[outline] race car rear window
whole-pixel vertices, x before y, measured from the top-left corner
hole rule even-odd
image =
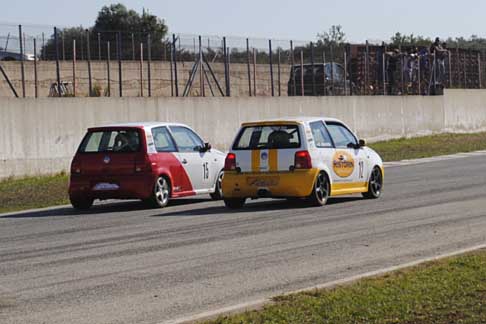
[[[104,131],[96,131],[88,132],[82,142],[78,151],[82,153],[113,152],[138,152],[140,149],[140,136],[138,130],[106,130]]]
[[[264,126],[248,126],[243,128],[240,132],[233,146],[233,150],[271,149],[299,148],[301,145],[299,130],[298,125],[266,125]]]

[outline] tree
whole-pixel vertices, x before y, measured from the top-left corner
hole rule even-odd
[[[346,40],[346,37],[341,25],[333,25],[329,28],[329,32],[324,32],[321,34],[317,34],[318,42],[318,46],[321,45],[328,47],[331,46],[340,46],[344,44]]]
[[[145,10],[140,14],[133,10],[130,10],[122,4],[118,3],[102,7],[93,26],[87,29],[82,27],[66,28],[59,31],[59,35],[63,35],[65,45],[64,50],[66,59],[72,59],[72,40],[76,38],[77,48],[77,57],[82,59],[87,56],[87,50],[86,45],[89,36],[91,56],[93,58],[98,58],[99,48],[100,44],[102,55],[106,58],[106,43],[109,41],[111,45],[111,54],[114,59],[116,53],[116,49],[117,35],[121,35],[121,54],[122,58],[132,58],[132,38],[136,44],[135,49],[137,55],[140,43],[144,43],[145,48],[147,44],[148,37],[150,34],[151,42],[152,57],[159,59],[162,57],[162,52],[166,45],[164,38],[168,31],[168,27],[163,20]],[[48,60],[55,58],[55,42],[53,34],[42,50]],[[145,49],[144,57],[147,57]]]
[[[428,46],[432,43],[431,39],[420,35],[416,36],[413,33],[409,35],[403,34],[399,33],[401,32],[396,32],[390,39],[390,44],[396,46],[396,47],[401,46]]]

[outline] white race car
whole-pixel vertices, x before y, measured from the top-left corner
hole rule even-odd
[[[360,193],[366,198],[378,198],[382,194],[384,173],[382,160],[377,153],[365,145],[364,140],[359,140],[351,130],[341,121],[331,118],[309,117],[303,118],[299,117],[243,123],[226,158],[222,188],[225,205],[230,208],[241,208],[247,198],[261,198],[265,197],[284,198],[304,198],[314,205],[323,206],[327,201],[328,197]]]

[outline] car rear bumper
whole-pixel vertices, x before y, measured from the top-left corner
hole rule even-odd
[[[155,176],[151,174],[138,174],[136,175],[127,175],[112,177],[114,178],[104,177],[76,176],[72,175],[70,179],[69,194],[72,197],[77,197],[99,199],[145,199],[150,197],[155,181]],[[95,186],[100,183],[116,184],[118,187],[117,189],[103,190],[96,190]]]
[[[270,197],[306,197],[310,195],[313,189],[315,179],[320,170],[317,169],[310,169],[306,170],[297,170],[290,172],[249,173],[239,173],[225,171],[222,184],[223,196],[226,198],[247,198]]]

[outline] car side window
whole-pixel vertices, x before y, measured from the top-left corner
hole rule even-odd
[[[339,123],[332,122],[330,123],[326,123],[327,127],[336,147],[340,147],[343,148],[347,147],[351,142],[354,146],[358,144],[358,142],[354,135],[343,125]]]
[[[152,135],[154,142],[155,147],[157,152],[175,152],[176,148],[173,140],[166,127],[158,127],[152,129]]]
[[[324,124],[320,121],[318,121],[310,123],[310,127],[312,132],[313,137],[316,147],[321,148],[329,148],[333,147],[331,139],[328,132],[325,128]]]
[[[191,152],[200,150],[205,145],[198,135],[191,130],[185,127],[177,126],[172,126],[170,128],[177,146],[180,152]]]

